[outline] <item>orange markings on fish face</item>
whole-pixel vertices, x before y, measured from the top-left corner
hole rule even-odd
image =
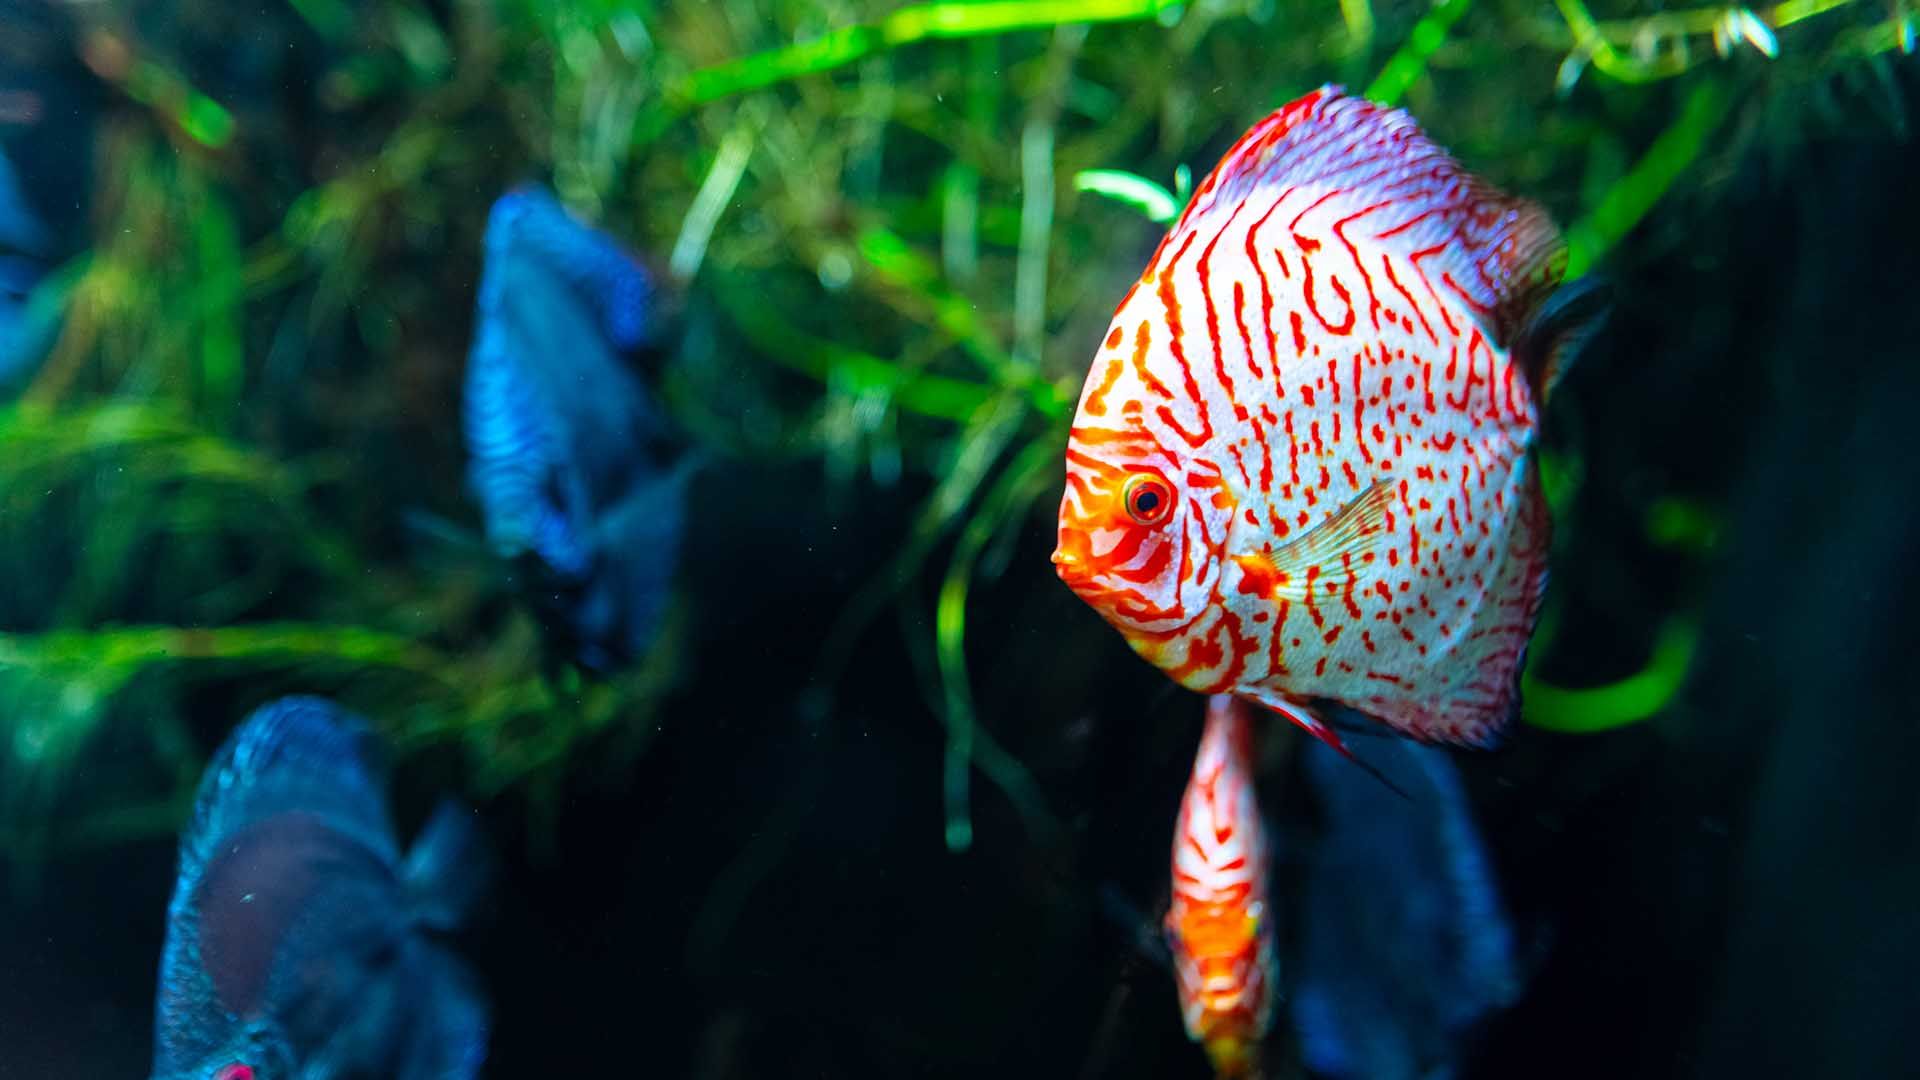
[[[1061,580],[1129,637],[1159,633],[1188,622],[1206,603],[1208,593],[1194,589],[1203,564],[1217,558],[1218,537],[1224,537],[1225,525],[1212,519],[1231,513],[1217,491],[1201,490],[1219,484],[1212,472],[1196,473],[1132,417],[1122,428],[1080,424],[1072,430],[1066,456],[1066,483],[1060,507],[1054,565]]]

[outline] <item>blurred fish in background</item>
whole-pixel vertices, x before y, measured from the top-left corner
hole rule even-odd
[[[1505,905],[1457,773],[1444,750],[1386,737],[1369,759],[1405,796],[1398,794],[1324,744],[1302,739],[1302,771],[1324,824],[1306,862],[1288,965],[1288,998],[1304,1064],[1317,1075],[1355,1080],[1440,1080],[1453,1076],[1478,1022],[1515,1002],[1525,983]]]
[[[671,459],[664,418],[631,364],[655,333],[655,289],[640,264],[604,235],[579,222],[542,188],[516,188],[494,204],[489,220],[475,334],[465,386],[465,434],[470,455],[469,480],[484,513],[487,542],[502,558],[521,560],[531,568],[530,592],[560,627],[568,650],[584,665],[600,671],[619,666],[646,650],[662,620],[679,556],[691,459]]]
[[[1219,1077],[1262,1077],[1261,1044],[1271,1022],[1278,986],[1275,920],[1270,913],[1267,840],[1254,785],[1252,705],[1226,694],[1209,698],[1206,724],[1178,816],[1173,846],[1171,904],[1165,920],[1184,1023],[1189,1036],[1203,1046]]]
[[[58,334],[63,297],[53,270],[79,250],[88,206],[92,139],[98,104],[98,86],[77,59],[64,13],[47,4],[23,3],[0,6],[0,391],[16,388],[47,353]]]
[[[433,937],[456,928],[477,898],[487,873],[484,852],[464,813],[444,803],[403,859],[373,762],[374,738],[364,721],[323,699],[290,696],[257,709],[221,749],[202,779],[195,810],[182,841],[160,972],[153,1072],[154,1080],[266,1080],[349,1077],[452,1080],[476,1075],[487,1051],[488,1010],[465,967]]]

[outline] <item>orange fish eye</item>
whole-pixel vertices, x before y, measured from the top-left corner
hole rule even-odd
[[[1174,506],[1173,494],[1167,483],[1156,476],[1144,473],[1136,473],[1127,480],[1122,491],[1122,502],[1129,517],[1138,524],[1149,526],[1160,524],[1170,516]]]

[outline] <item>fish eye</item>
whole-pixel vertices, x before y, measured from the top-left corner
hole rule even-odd
[[[1165,521],[1170,515],[1174,505],[1173,494],[1166,482],[1155,476],[1138,472],[1126,481],[1122,494],[1122,501],[1128,515],[1138,524],[1152,526]]]
[[[214,1074],[213,1080],[255,1080],[255,1071],[251,1066],[236,1062],[224,1066]]]

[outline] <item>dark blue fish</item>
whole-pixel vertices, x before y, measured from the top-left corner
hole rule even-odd
[[[80,36],[67,6],[49,3],[0,4],[0,38],[5,56],[0,62],[0,393],[17,388],[38,366],[52,346],[60,328],[67,284],[54,271],[84,245],[95,119],[101,105],[101,83],[81,64],[73,44]]]
[[[0,251],[0,390],[13,388],[33,372],[52,347],[58,335],[61,321],[61,300],[54,285],[48,281],[48,266],[34,259]]]
[[[472,828],[452,806],[443,806],[404,859],[399,850],[373,763],[374,738],[364,722],[323,699],[291,697],[257,709],[227,742],[202,779],[192,820],[183,838],[159,979],[154,1080],[327,1080],[378,1076],[398,1080],[456,1080],[477,1075],[487,1047],[488,1012],[465,967],[434,939],[454,927],[480,889],[483,862]]]
[[[557,612],[582,663],[598,668],[612,667],[646,650],[666,607],[684,525],[687,466],[670,460],[662,417],[631,363],[653,330],[654,291],[642,267],[606,236],[582,224],[541,189],[524,187],[501,198],[492,208],[485,240],[485,263],[465,391],[464,427],[470,456],[470,483],[481,504],[489,544],[506,559],[529,557],[540,572],[538,594]]]
[[[1307,857],[1290,974],[1289,1004],[1305,1065],[1320,1076],[1372,1080],[1438,1080],[1449,1077],[1479,1021],[1515,1002],[1524,982],[1512,932],[1494,874],[1447,751],[1397,739],[1381,739],[1369,759],[1404,797],[1321,743],[1303,740],[1304,774],[1323,814],[1324,830]]]
[[[31,202],[23,180],[4,146],[0,146],[0,390],[9,387],[31,371],[51,346],[59,326],[59,305],[44,286],[51,267],[50,260],[57,244],[54,232]]]

